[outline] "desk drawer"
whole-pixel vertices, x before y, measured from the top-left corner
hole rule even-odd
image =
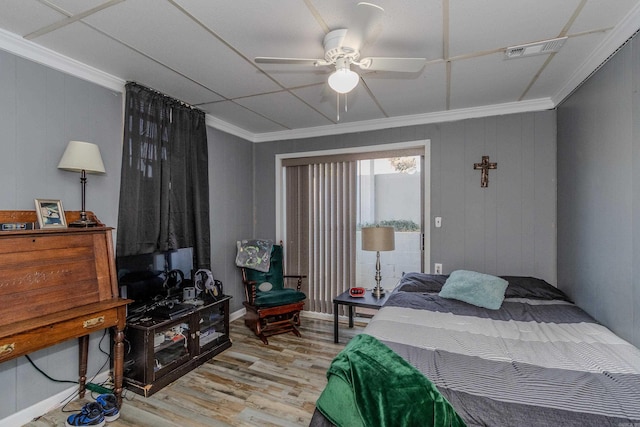
[[[118,324],[118,307],[113,308],[94,313],[87,314],[49,325],[40,327],[25,331],[15,335],[0,338],[0,363],[24,355],[57,344],[72,338],[77,338],[105,328],[112,327]]]

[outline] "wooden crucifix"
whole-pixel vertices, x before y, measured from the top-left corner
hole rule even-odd
[[[497,169],[497,163],[489,163],[489,156],[482,156],[482,163],[474,163],[474,170],[481,170],[481,187],[483,188],[488,187],[489,177],[487,172],[491,169]]]

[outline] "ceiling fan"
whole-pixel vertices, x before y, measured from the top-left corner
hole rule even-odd
[[[426,63],[426,58],[367,57],[360,59],[360,53],[359,48],[343,44],[349,30],[345,29],[337,29],[328,33],[324,38],[325,57],[321,59],[291,58],[277,57],[256,57],[254,62],[259,63],[325,66],[335,66],[336,70],[329,78],[328,83],[337,93],[348,93],[356,87],[359,80],[359,75],[351,70],[351,64],[357,65],[361,69],[375,71],[407,72],[412,73],[420,71]]]
[[[328,77],[328,85],[339,94],[346,94],[353,90],[358,84],[360,76],[350,68],[353,64],[364,70],[415,73],[420,71],[426,64],[426,58],[369,57],[361,58],[360,50],[379,29],[379,19],[384,11],[383,7],[367,2],[360,2],[356,5],[364,8],[364,13],[360,14],[357,21],[351,29],[336,29],[329,32],[324,36],[323,45],[325,53],[324,58],[255,57],[254,62],[261,64],[282,64],[324,66],[335,67],[335,71]]]

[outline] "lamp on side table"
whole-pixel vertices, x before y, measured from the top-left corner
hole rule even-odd
[[[376,251],[376,273],[375,278],[376,282],[376,286],[372,292],[375,297],[379,298],[384,296],[384,291],[381,287],[380,258],[380,251],[391,251],[395,249],[394,228],[390,226],[377,226],[373,227],[362,227],[362,250],[371,251]]]

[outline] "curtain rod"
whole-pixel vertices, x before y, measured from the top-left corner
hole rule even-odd
[[[125,86],[126,87],[131,86],[135,86],[144,89],[161,96],[167,99],[180,105],[202,113],[206,114],[204,111],[183,101],[177,99],[163,93],[159,91],[133,81],[128,81]]]

